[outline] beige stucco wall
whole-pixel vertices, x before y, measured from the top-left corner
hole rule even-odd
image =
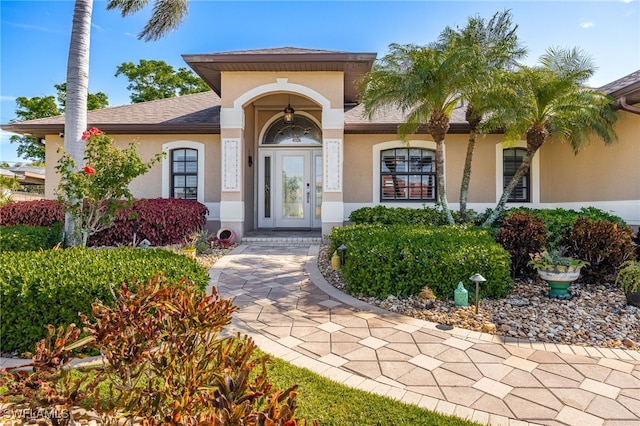
[[[395,134],[378,135],[372,134],[346,134],[344,148],[344,174],[345,186],[344,201],[348,203],[370,203],[374,201],[372,181],[375,160],[379,162],[379,158],[374,158],[374,146],[381,143],[396,141],[398,147],[404,146]],[[469,202],[495,202],[495,144],[501,141],[501,135],[489,135],[478,140],[474,153],[474,157],[469,194]],[[448,202],[459,202],[460,187],[467,147],[468,135],[449,134],[445,140],[446,164],[447,196]],[[408,139],[413,140],[432,141],[430,135],[413,135]]]
[[[232,108],[234,102],[238,97],[251,90],[259,86],[275,83],[277,78],[287,78],[289,83],[305,86],[316,91],[321,94],[329,100],[332,108],[341,108],[343,105],[343,72],[222,72],[221,77],[222,108]],[[292,106],[297,110],[297,106],[292,102]],[[285,103],[282,108],[287,105]]]
[[[640,200],[640,116],[619,110],[619,118],[616,124],[617,142],[607,146],[600,140],[595,138],[575,156],[569,145],[549,140],[540,148],[541,180],[541,203],[597,201]]]
[[[136,143],[139,156],[146,162],[157,153],[162,152],[162,144],[178,141],[189,141],[203,143],[205,147],[205,179],[204,202],[219,202],[221,185],[220,140],[219,135],[205,135],[172,134],[168,135],[110,135],[114,140],[116,147],[125,148],[132,140]],[[46,173],[45,198],[55,198],[55,190],[61,179],[54,169],[61,154],[57,152],[59,147],[63,146],[63,140],[56,134],[46,136]],[[148,173],[133,180],[130,186],[133,195],[137,198],[156,198],[162,196],[162,166],[158,162]]]

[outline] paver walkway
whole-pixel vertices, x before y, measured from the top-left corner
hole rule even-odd
[[[442,413],[451,414],[492,425],[525,425],[530,424],[591,426],[640,425],[640,351],[534,343],[458,329],[442,331],[433,323],[387,312],[346,295],[326,283],[317,267],[318,246],[303,242],[295,244],[254,243],[241,245],[219,261],[210,272],[213,282],[223,297],[230,297],[241,309],[234,315],[233,328],[252,337],[263,351],[347,385],[386,396]]]

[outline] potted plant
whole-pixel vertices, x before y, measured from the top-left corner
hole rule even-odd
[[[568,289],[572,282],[576,281],[580,275],[580,269],[590,264],[588,262],[570,257],[565,255],[565,250],[561,247],[560,249],[544,250],[540,253],[530,254],[531,259],[527,264],[536,270],[540,278],[547,282],[550,288],[549,297],[561,299],[570,299],[572,296],[568,293]]]
[[[194,233],[185,237],[183,241],[182,252],[189,257],[195,260],[196,256],[196,247],[199,237],[199,233]]]
[[[623,267],[618,271],[615,283],[620,286],[625,293],[628,304],[640,307],[640,262],[636,261],[628,261],[622,264]]]

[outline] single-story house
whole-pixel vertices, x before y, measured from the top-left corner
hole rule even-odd
[[[375,205],[420,207],[435,204],[435,143],[425,131],[412,135],[408,145],[398,138],[397,128],[403,117],[392,110],[367,119],[359,102],[356,80],[371,69],[377,54],[286,48],[183,55],[184,60],[213,89],[208,92],[98,110],[88,112],[88,126],[101,128],[123,146],[136,139],[139,154],[146,159],[163,150],[168,156],[147,174],[134,180],[131,186],[135,197],[177,197],[198,200],[209,208],[209,228],[229,227],[241,237],[249,231],[264,228],[322,229],[323,234],[345,223],[354,209]],[[530,172],[512,196],[510,206],[578,208],[591,205],[622,216],[629,224],[640,226],[640,70],[601,88],[618,101],[617,143],[607,147],[596,139],[575,157],[568,144],[546,143],[535,156]],[[496,205],[504,185],[523,155],[524,142],[505,148],[501,134],[490,134],[478,141],[473,164],[468,207],[481,212]],[[54,170],[62,143],[64,120],[61,116],[3,125],[4,130],[41,137],[46,143],[46,198],[52,198],[59,180]],[[457,208],[469,130],[462,106],[454,111],[446,141],[446,172],[448,201],[453,209]]]

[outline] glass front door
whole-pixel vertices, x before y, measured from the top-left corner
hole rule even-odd
[[[321,150],[315,149],[276,149],[261,151],[260,160],[261,169],[259,183],[261,190],[259,198],[259,227],[306,228],[314,228],[321,227],[322,178],[322,157]]]

